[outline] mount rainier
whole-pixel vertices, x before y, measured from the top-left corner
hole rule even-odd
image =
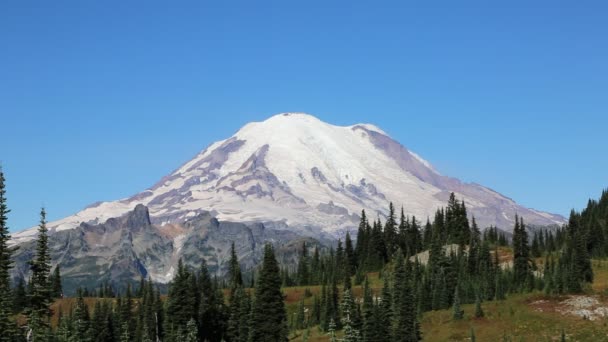
[[[218,219],[235,222],[282,222],[293,229],[306,228],[336,235],[357,226],[360,212],[364,208],[371,217],[384,216],[391,200],[397,208],[403,207],[407,215],[415,215],[421,222],[432,216],[437,208],[444,206],[451,191],[465,201],[468,209],[482,227],[493,225],[510,231],[515,214],[523,216],[527,223],[535,225],[561,224],[566,221],[563,217],[519,206],[512,200],[490,189],[477,184],[469,184],[440,174],[431,164],[392,139],[378,127],[368,124],[359,124],[344,127],[328,124],[310,115],[301,113],[282,113],[261,122],[249,123],[228,139],[214,143],[150,188],[131,197],[111,202],[96,203],[69,217],[48,224],[50,231],[73,229],[82,223],[98,224],[133,210],[138,203],[149,207],[152,222],[162,225],[182,221],[205,211],[211,211]],[[13,235],[14,242],[18,243],[33,238],[37,232],[35,227]]]
[[[480,185],[467,183],[442,175],[426,161],[400,144],[379,128],[369,124],[358,124],[344,127],[328,124],[308,114],[284,112],[261,122],[248,123],[230,138],[214,143],[150,188],[131,197],[115,201],[96,203],[73,215],[48,224],[54,261],[61,263],[64,280],[80,285],[86,279],[93,281],[92,273],[106,275],[105,279],[133,278],[148,275],[158,282],[169,282],[179,257],[194,265],[203,256],[216,271],[221,271],[231,240],[236,243],[239,256],[246,266],[252,267],[259,256],[259,246],[268,240],[287,245],[299,239],[312,239],[328,242],[357,227],[361,210],[365,209],[369,217],[385,216],[390,201],[398,208],[403,207],[406,214],[424,222],[433,215],[436,209],[445,205],[451,191],[465,201],[470,215],[475,217],[481,228],[493,225],[510,231],[517,213],[531,225],[549,225],[566,223],[564,217],[523,207],[503,195]],[[23,264],[31,254],[36,231],[35,227],[13,234],[12,243],[23,245],[17,256],[17,276],[26,277],[27,269]],[[90,260],[85,267],[75,261]]]

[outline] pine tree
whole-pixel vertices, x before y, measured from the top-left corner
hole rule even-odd
[[[368,233],[368,223],[366,215],[365,210],[362,210],[361,217],[358,229],[356,244],[355,249],[355,255],[357,259],[358,266],[365,265],[366,261],[365,259],[368,255],[369,238]]]
[[[73,332],[71,337],[75,341],[84,342],[91,341],[90,335],[90,318],[87,306],[85,305],[84,300],[82,296],[82,290],[79,290],[75,309],[73,315],[72,321],[73,325]]]
[[[343,294],[341,305],[342,317],[343,317],[344,335],[343,342],[357,342],[361,341],[361,336],[359,330],[355,327],[353,323],[353,319],[356,315],[356,305],[354,301],[350,290],[345,290]]]
[[[252,307],[250,295],[246,292],[244,292],[244,296],[242,298],[240,306],[239,325],[238,323],[239,329],[239,337],[238,342],[247,342],[249,338],[250,325],[251,317],[251,311]]]
[[[363,341],[374,341],[376,337],[376,323],[374,311],[374,306],[372,294],[370,287],[367,276],[364,281],[363,298],[363,321],[362,334]]]
[[[464,316],[464,312],[461,307],[459,290],[457,285],[455,289],[454,295],[453,306],[453,319],[455,320],[459,320],[463,319]]]
[[[11,340],[13,333],[14,323],[9,319],[13,302],[10,292],[10,270],[12,267],[12,262],[11,258],[13,253],[13,249],[8,244],[11,237],[9,233],[7,222],[8,218],[7,215],[10,211],[7,206],[6,201],[5,176],[0,165],[0,331],[5,332],[0,335],[0,341],[7,342]]]
[[[392,327],[391,323],[394,317],[392,292],[387,277],[384,277],[383,287],[381,293],[381,300],[378,306],[376,321],[377,322],[376,329],[376,336],[379,340],[384,341],[388,341],[391,339]]]
[[[281,280],[279,276],[279,267],[274,255],[274,251],[271,245],[267,244],[264,249],[264,254],[263,261],[259,276],[258,283],[255,290],[255,298],[251,315],[250,334],[250,342],[277,341],[288,341],[287,317],[281,289]]]
[[[413,295],[412,282],[409,272],[409,268],[404,262],[402,253],[398,250],[395,265],[394,301],[395,310],[394,317],[395,324],[393,334],[393,341],[405,342],[420,341],[421,337],[419,322],[417,321],[415,300]]]
[[[241,287],[237,287],[233,292],[230,298],[229,315],[227,325],[227,330],[226,332],[228,341],[238,341],[239,337],[239,327],[241,310],[241,306],[243,299],[244,295],[244,291]]]
[[[186,334],[184,337],[183,341],[186,342],[197,342],[198,340],[198,331],[197,326],[195,321],[192,317],[188,322],[186,326]]]
[[[297,282],[299,286],[304,286],[310,284],[310,276],[308,252],[307,249],[306,242],[303,242],[298,263],[297,274]]]
[[[12,305],[14,313],[19,313],[23,311],[26,307],[28,302],[26,287],[23,278],[19,278],[16,288],[12,292],[13,297],[13,301]]]
[[[166,332],[170,335],[175,335],[179,329],[184,330],[186,325],[189,320],[196,317],[195,306],[196,294],[192,285],[192,279],[193,275],[187,270],[180,259],[178,262],[178,267],[177,272],[169,289],[169,296],[167,301],[166,318]]]
[[[295,329],[300,330],[306,327],[306,320],[305,313],[304,298],[302,298],[299,303],[298,308],[296,312],[295,325]]]
[[[513,251],[514,255],[513,268],[513,282],[518,288],[523,289],[531,272],[530,263],[531,265],[530,252],[528,244],[528,237],[525,226],[523,222],[523,217],[521,220],[516,214],[515,221],[516,221],[513,233]]]
[[[394,206],[391,201],[389,204],[389,214],[386,222],[384,228],[384,240],[386,244],[386,255],[390,257],[396,251],[398,246],[397,231],[397,226]]]
[[[351,234],[347,231],[345,239],[345,251],[346,263],[345,268],[349,277],[355,274],[357,263],[355,252],[350,235]]]
[[[46,213],[43,207],[40,214],[40,222],[36,244],[36,256],[34,260],[30,262],[30,268],[32,273],[30,282],[31,290],[29,297],[28,322],[34,339],[46,339],[49,328],[49,320],[51,313],[50,309],[51,301],[51,287],[49,283],[49,278],[51,266],[51,259],[48,244],[48,238],[46,224]]]
[[[229,275],[230,285],[232,289],[243,285],[242,275],[238,258],[236,254],[234,241],[233,243],[232,241],[231,248],[229,266]]]
[[[60,265],[57,265],[54,270],[53,274],[50,281],[52,290],[52,297],[55,298],[61,298],[63,294],[62,285],[62,283],[60,271]]]

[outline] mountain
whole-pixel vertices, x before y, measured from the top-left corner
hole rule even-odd
[[[471,214],[482,227],[493,225],[511,231],[515,214],[522,216],[530,225],[548,225],[565,223],[564,217],[520,206],[511,199],[481,185],[467,183],[442,175],[426,161],[397,142],[376,126],[364,124],[342,127],[323,122],[311,115],[299,113],[286,113],[276,115],[262,122],[249,123],[228,139],[216,142],[150,188],[131,197],[117,201],[95,203],[74,215],[48,224],[51,231],[73,230],[81,223],[99,224],[133,210],[139,203],[149,207],[152,222],[160,225],[182,221],[205,211],[222,220],[237,222],[275,222],[296,230],[308,230],[310,234],[325,232],[337,236],[357,226],[361,210],[365,209],[370,217],[384,216],[391,200],[397,208],[403,206],[406,214],[425,220],[446,203],[450,193],[455,192],[458,198],[464,199]],[[13,234],[14,243],[21,243],[35,236],[36,228]]]
[[[112,218],[100,224],[82,223],[75,228],[56,231],[49,237],[50,254],[54,265],[60,264],[64,291],[71,295],[80,287],[95,288],[106,282],[124,287],[128,283],[149,277],[157,283],[167,283],[174,277],[179,259],[193,269],[199,269],[202,257],[207,261],[210,272],[221,275],[227,271],[231,245],[233,242],[243,270],[251,270],[261,261],[263,246],[269,240],[279,247],[276,251],[278,259],[287,264],[294,264],[303,241],[310,246],[318,246],[322,249],[332,241],[320,237],[314,240],[287,229],[271,229],[260,223],[240,223],[219,221],[208,212],[202,212],[180,223],[156,225],[151,222],[148,208],[140,204],[133,209],[120,217]],[[35,239],[21,243],[14,256],[15,266],[12,272],[13,278],[29,279],[29,261],[33,258],[35,251]]]
[[[379,128],[368,123],[342,127],[325,123],[310,115],[298,113],[277,114],[265,121],[247,124],[231,137],[214,143],[150,188],[131,197],[115,201],[96,203],[73,215],[48,224],[53,258],[62,265],[65,281],[72,284],[91,284],[96,281],[130,279],[147,276],[158,282],[169,282],[179,257],[194,267],[204,257],[215,271],[222,273],[231,241],[237,243],[238,254],[246,267],[253,267],[258,259],[261,245],[266,241],[295,248],[301,239],[310,239],[322,246],[329,246],[334,239],[357,227],[361,210],[365,208],[370,218],[385,217],[389,202],[422,221],[433,215],[436,209],[445,205],[451,191],[465,201],[468,209],[482,227],[494,225],[508,231],[512,230],[515,214],[522,215],[529,225],[549,225],[566,223],[561,216],[522,207],[510,199],[490,189],[477,184],[470,184],[442,175],[426,161],[400,144]],[[36,227],[14,234],[12,243],[22,245],[17,255],[16,276],[27,277],[25,261],[31,256]],[[285,255],[290,255],[290,248],[285,248]]]

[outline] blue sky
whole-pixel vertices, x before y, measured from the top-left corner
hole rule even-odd
[[[0,157],[7,179],[11,231],[35,225],[40,206],[46,206],[51,220],[67,216],[96,201],[117,199],[142,191],[214,141],[228,137],[247,122],[262,120],[278,112],[305,111],[333,124],[374,123],[415,152],[432,162],[441,173],[489,186],[527,206],[566,215],[571,208],[580,208],[608,185],[607,131],[608,127],[608,6],[605,1],[564,2],[558,1],[458,2],[218,1],[179,2],[175,8],[155,1],[59,1],[39,2],[3,1],[0,5]]]

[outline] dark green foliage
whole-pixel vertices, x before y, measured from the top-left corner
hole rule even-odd
[[[237,255],[236,256],[235,245],[232,241],[231,248],[231,255],[229,263],[229,273],[228,275],[231,288],[235,288],[243,285],[243,281],[240,266]]]
[[[36,257],[30,263],[31,276],[28,309],[28,323],[32,330],[32,333],[35,339],[46,339],[49,333],[49,319],[51,314],[50,307],[52,300],[52,290],[49,281],[51,266],[51,261],[48,243],[48,231],[46,227],[46,213],[43,207],[40,214],[40,222],[36,244]]]
[[[520,289],[524,289],[526,286],[531,273],[531,269],[530,248],[528,244],[528,235],[522,218],[521,220],[516,214],[515,221],[515,225],[513,233],[513,252],[514,256],[513,267],[513,283],[517,285]]]
[[[90,330],[90,318],[87,306],[85,305],[81,290],[79,290],[75,309],[74,310],[72,319],[71,319],[73,328],[72,331],[72,337],[77,341],[87,342],[92,340]]]
[[[267,244],[264,249],[264,257],[255,291],[255,297],[251,316],[249,342],[278,341],[287,341],[288,333],[287,320],[283,296],[281,289],[281,280],[279,276],[279,267],[274,255],[274,251],[271,245]]]
[[[196,290],[192,282],[193,275],[187,270],[180,259],[178,263],[178,269],[169,290],[169,298],[167,301],[165,332],[169,335],[167,337],[172,341],[171,337],[176,336],[178,331],[184,330],[187,323],[190,319],[196,318],[197,311],[195,305],[196,297]]]
[[[347,231],[345,239],[345,256],[346,262],[344,267],[346,272],[349,277],[355,274],[357,267],[357,260],[351,238],[349,232]]]
[[[13,248],[9,247],[8,243],[11,237],[9,233],[7,222],[8,218],[7,216],[10,211],[7,206],[6,197],[5,180],[3,171],[0,165],[0,331],[5,332],[0,334],[0,341],[11,341],[15,333],[14,331],[15,323],[9,318],[15,305],[11,297],[10,276],[9,272],[12,267],[12,263],[11,259],[13,252]]]
[[[463,319],[464,315],[464,310],[462,310],[460,300],[460,292],[457,285],[455,289],[453,304],[453,309],[452,307],[453,313],[453,319],[455,320],[459,320]]]
[[[386,260],[386,258],[392,256],[399,246],[397,236],[397,226],[394,206],[391,201],[389,204],[389,212],[387,220],[384,227],[384,231],[385,251],[384,259]]]
[[[394,322],[393,341],[413,342],[422,340],[419,323],[416,316],[417,311],[412,286],[412,273],[410,267],[404,263],[402,252],[398,250],[395,266],[394,301],[395,312],[394,313]]]
[[[210,341],[221,341],[225,329],[224,325],[226,320],[223,295],[221,291],[213,282],[209,274],[207,267],[206,262],[202,260],[200,273],[198,278],[198,282],[194,284],[195,288],[196,298],[199,298],[198,306],[198,326],[201,327],[199,334],[203,340]],[[193,319],[197,320],[194,316]]]
[[[55,268],[53,273],[49,281],[51,288],[51,294],[53,298],[61,298],[63,294],[61,278],[60,270],[60,266],[58,264]]]
[[[298,263],[297,274],[297,284],[301,286],[310,285],[310,272],[308,252],[306,242],[303,242]]]

